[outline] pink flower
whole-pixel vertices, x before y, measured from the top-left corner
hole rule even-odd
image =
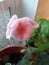
[[[18,39],[16,40],[23,41],[28,40],[31,36],[32,33],[34,29],[39,27],[39,25],[35,22],[30,19],[31,18],[25,17],[17,19],[17,16],[14,17],[14,15],[10,20],[9,22],[10,24],[7,25],[6,37],[9,39],[12,37]],[[10,23],[10,22],[11,22],[12,23]]]

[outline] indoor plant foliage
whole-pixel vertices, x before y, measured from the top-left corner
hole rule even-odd
[[[24,41],[26,41],[27,47],[26,51],[25,49],[23,49],[21,50],[22,54],[23,52],[27,52],[26,53],[22,59],[22,60],[18,62],[18,65],[49,65],[49,58],[48,51],[47,51],[49,47],[49,21],[48,21],[44,19],[42,19],[38,20],[38,24],[34,21],[33,21],[29,18],[27,17],[19,18],[15,15],[13,16],[12,17],[9,22],[7,26],[6,37],[8,39],[12,38],[16,39],[21,42]],[[33,43],[34,45],[36,47],[33,47]],[[30,44],[29,45],[29,43],[30,43]],[[32,44],[32,45],[31,46],[31,44]]]

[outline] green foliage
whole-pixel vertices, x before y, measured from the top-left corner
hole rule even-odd
[[[49,36],[49,21],[48,21],[44,19],[40,19],[39,22],[41,22],[40,25],[41,29],[40,27],[40,34],[42,34],[42,37]]]
[[[39,51],[43,51],[48,48],[49,48],[49,21],[48,21],[44,19],[40,19],[39,21],[38,19],[39,24],[39,28],[34,31],[31,37],[28,41],[29,43],[33,42],[35,45],[35,47],[36,45]]]
[[[35,61],[31,61],[30,59],[33,54],[37,52],[35,51],[38,49],[31,47],[30,46],[27,50],[27,52],[24,56],[21,62],[21,65],[32,65],[36,62]]]
[[[32,65],[32,62],[28,60],[22,60],[21,65]]]
[[[31,55],[33,55],[33,53],[36,53],[37,48],[31,47],[30,46],[27,50],[27,51],[26,55],[22,58],[26,60],[27,58],[27,60],[30,59]]]
[[[35,42],[37,46],[39,51],[43,51],[47,49],[48,47],[49,49],[49,21],[48,21],[44,19],[40,19],[39,21],[40,23],[40,27],[39,32],[37,36],[37,38]]]
[[[38,61],[37,59],[36,65],[49,65],[49,55],[45,53],[42,53],[42,54],[38,56]]]
[[[29,49],[26,55],[24,56],[22,64],[23,63],[25,63],[21,65],[33,65],[31,63],[33,62],[29,61],[30,57],[35,53],[38,54],[38,58],[36,63],[35,61],[36,65],[49,65],[49,55],[44,51],[47,50],[49,47],[49,21],[45,19],[40,19],[38,20],[39,24],[39,28],[35,30],[34,31],[31,37],[27,42],[31,43],[32,41],[32,47],[34,42],[34,44],[37,48],[33,51],[33,50],[34,49],[29,47]],[[31,64],[26,64],[29,63]]]
[[[4,65],[13,65],[11,63],[7,63]]]
[[[35,29],[32,33],[31,38],[26,42],[30,43],[34,43],[36,35],[38,31]]]

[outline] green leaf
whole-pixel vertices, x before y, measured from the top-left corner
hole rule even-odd
[[[22,60],[21,63],[21,65],[32,65],[32,62],[28,60]]]
[[[49,49],[49,43],[47,42],[48,43],[43,43],[38,46],[38,51],[43,51],[47,49],[48,47]]]
[[[49,21],[45,19],[41,19],[39,20],[40,24],[40,34],[42,34],[42,37],[46,37],[44,36],[49,35]]]
[[[27,51],[27,49],[22,49],[21,52],[22,53]]]
[[[11,63],[7,63],[4,65],[13,65]]]
[[[45,53],[43,53],[40,55],[39,56],[37,60],[36,65],[49,65],[49,55]]]
[[[28,48],[27,52],[24,56],[23,59],[26,60],[30,59],[31,55],[32,56],[35,52],[36,54],[37,48],[31,47],[29,48]]]

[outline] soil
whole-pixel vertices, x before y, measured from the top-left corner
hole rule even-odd
[[[22,60],[20,59],[22,59],[24,55],[22,54],[12,54],[10,55],[6,55],[1,58],[0,59],[0,65],[5,65],[7,63],[11,63],[13,65],[17,65],[18,62]]]

